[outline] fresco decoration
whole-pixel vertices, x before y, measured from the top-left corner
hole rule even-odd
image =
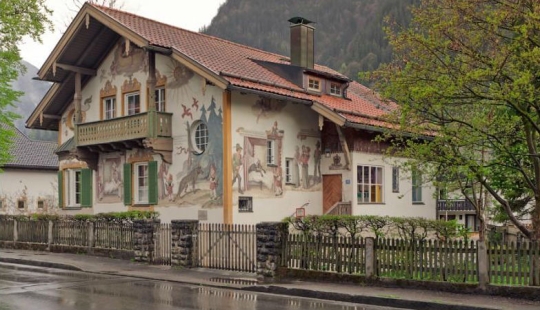
[[[301,131],[297,136],[298,139],[304,143],[301,145],[296,145],[294,155],[290,157],[292,158],[291,177],[292,181],[291,188],[298,190],[317,190],[320,188],[322,180],[321,167],[322,151],[321,146],[321,141],[317,138],[314,144],[309,144],[315,139],[310,139],[300,134],[306,131]]]
[[[110,68],[110,74],[113,80],[115,79],[117,75],[123,75],[130,78],[132,77],[134,73],[141,71],[146,71],[148,67],[148,60],[146,56],[146,52],[132,43],[129,43],[129,48],[126,48],[126,40],[123,38],[117,42],[113,52],[113,59]],[[100,76],[101,79],[106,79],[106,72],[102,72]]]
[[[101,155],[98,164],[98,172],[96,177],[97,199],[100,203],[114,203],[121,202],[123,198],[123,172],[124,156],[119,153]]]
[[[332,158],[332,161],[329,167],[329,170],[343,170],[344,168],[344,167],[341,161],[342,160],[340,155],[339,154],[335,154]]]
[[[277,120],[269,130],[262,133],[244,131],[242,127],[236,130],[244,136],[243,146],[238,142],[233,148],[232,162],[233,172],[233,178],[232,182],[233,190],[241,194],[248,193],[253,196],[270,197],[279,197],[283,196],[283,179],[282,154],[284,131],[279,129]],[[269,141],[273,141],[274,152],[273,153],[273,162],[269,162]]]
[[[260,97],[254,104],[251,108],[252,112],[256,117],[257,124],[261,118],[266,119],[272,118],[276,115],[280,113],[282,109],[286,106],[286,101],[282,100],[278,100],[265,97]]]
[[[221,109],[217,105],[214,97],[211,98],[208,108],[197,99],[192,97],[191,104],[180,104],[189,110],[191,116],[180,115],[180,120],[186,125],[187,138],[175,147],[175,154],[181,157],[181,170],[175,173],[165,168],[162,177],[167,179],[163,186],[167,195],[163,196],[176,205],[200,205],[204,208],[222,207],[223,185],[223,168],[222,155],[223,151],[222,136],[222,120]],[[197,126],[207,127],[208,137],[207,143],[202,150],[195,146],[194,136]],[[173,188],[173,193],[167,192],[167,186]]]

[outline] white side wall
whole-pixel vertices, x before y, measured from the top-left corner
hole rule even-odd
[[[19,169],[5,168],[0,174],[0,198],[3,208],[0,209],[0,213],[11,214],[51,213],[57,213],[57,171]],[[21,199],[26,201],[26,209],[19,209],[16,202]],[[37,209],[38,200],[44,200],[45,204],[43,209]]]

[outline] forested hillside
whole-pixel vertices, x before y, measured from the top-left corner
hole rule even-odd
[[[391,50],[385,38],[383,29],[385,16],[389,16],[397,23],[403,25],[409,24],[410,14],[407,8],[419,0],[322,0],[302,1],[280,0],[227,0],[221,7],[209,26],[200,30],[204,33],[261,49],[289,56],[289,24],[287,20],[295,16],[300,16],[315,22],[315,52],[316,62],[328,66],[356,79],[358,71],[374,70],[382,62],[388,62],[391,57]]]

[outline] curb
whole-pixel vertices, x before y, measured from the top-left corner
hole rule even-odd
[[[356,303],[370,305],[386,307],[401,308],[420,310],[430,310],[434,309],[441,310],[493,310],[498,308],[491,308],[452,304],[425,301],[409,300],[394,298],[347,294],[292,288],[288,288],[277,286],[256,286],[252,287],[244,288],[240,290],[268,293],[282,295],[321,299],[342,302]]]
[[[15,264],[20,264],[34,266],[50,268],[62,269],[76,271],[84,271],[84,270],[75,266],[66,264],[48,262],[31,260],[16,258],[4,258],[0,257],[0,262]]]

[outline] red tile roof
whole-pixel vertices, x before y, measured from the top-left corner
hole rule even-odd
[[[235,86],[287,96],[317,102],[340,114],[351,122],[383,127],[389,126],[377,118],[398,107],[393,103],[387,103],[380,100],[372,90],[354,81],[350,82],[347,94],[348,99],[329,95],[316,96],[308,93],[302,88],[265,68],[252,60],[257,60],[285,64],[290,64],[289,58],[284,56],[264,51],[200,33],[190,31],[162,23],[126,12],[97,5],[93,6],[148,41],[150,44],[173,49],[198,63]],[[347,77],[332,69],[319,65],[315,65],[315,70],[347,79]]]

